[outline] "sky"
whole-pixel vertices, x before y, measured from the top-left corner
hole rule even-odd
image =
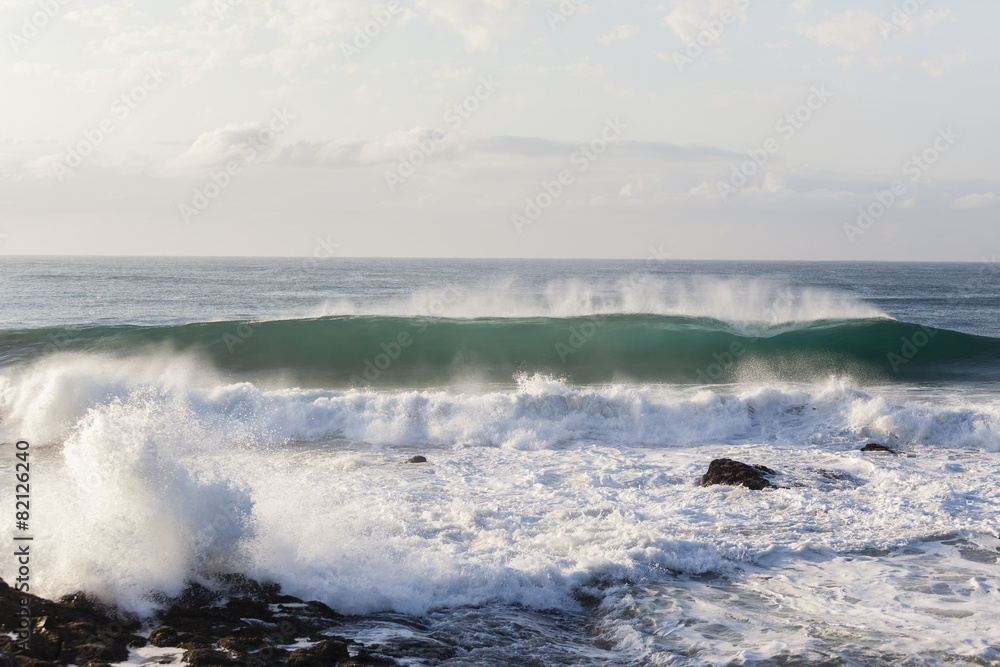
[[[182,255],[328,257],[497,257],[983,261],[1000,252],[1000,134],[997,130],[1000,3],[982,0],[832,0],[391,0],[195,0],[191,2],[56,0],[0,0],[0,255]]]

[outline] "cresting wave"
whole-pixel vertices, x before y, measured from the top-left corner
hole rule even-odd
[[[493,279],[474,288],[449,283],[446,287],[420,290],[405,297],[383,298],[373,301],[342,299],[329,301],[307,314],[312,317],[359,316],[408,318],[415,317],[442,317],[452,319],[501,318],[573,318],[615,314],[668,316],[715,320],[739,327],[743,325],[768,326],[824,320],[843,320],[885,317],[880,310],[852,296],[821,289],[802,288],[760,279],[743,280],[696,277],[685,279],[662,277],[640,270],[616,281],[611,287],[597,287],[604,283],[575,280],[550,281],[541,291],[527,289],[514,279]]]
[[[153,327],[124,326],[0,331],[0,364],[24,364],[52,354],[88,354],[126,359],[165,352],[197,355],[232,379],[254,379],[273,374],[304,386],[324,387],[367,386],[437,386],[450,383],[510,383],[515,373],[547,373],[583,384],[629,381],[708,384],[741,381],[812,381],[833,374],[848,374],[864,382],[1000,379],[1000,340],[887,319],[823,320],[767,326],[736,325],[711,319],[675,316],[615,314],[565,318],[548,317],[447,319],[424,317],[346,316],[255,322],[209,322]]]

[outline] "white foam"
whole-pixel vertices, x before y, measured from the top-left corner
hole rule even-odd
[[[250,384],[222,385],[190,366],[70,358],[60,372],[51,359],[0,380],[3,438],[31,425],[46,424],[61,439],[33,450],[33,499],[39,593],[56,596],[83,587],[134,610],[150,611],[150,591],[178,592],[188,578],[216,570],[236,570],[279,581],[290,594],[323,601],[347,613],[393,610],[418,614],[438,607],[503,602],[543,609],[574,607],[573,591],[601,580],[670,583],[674,573],[721,573],[764,596],[768,586],[745,579],[745,571],[778,572],[804,611],[820,612],[828,596],[825,588],[809,593],[821,570],[807,568],[809,554],[821,554],[831,569],[852,549],[906,547],[934,534],[996,535],[1000,513],[993,483],[1000,473],[1000,406],[995,398],[949,396],[889,387],[863,390],[837,379],[816,385],[709,388],[618,385],[577,389],[551,377],[525,376],[510,390],[365,391],[265,390]],[[711,459],[725,456],[777,468],[782,489],[763,493],[695,484]],[[962,579],[968,607],[978,615],[994,605],[1000,576],[978,571]],[[625,650],[654,651],[656,642],[609,607],[607,634]],[[934,614],[913,608],[902,627],[913,636],[946,637]],[[905,577],[873,570],[872,596],[890,597],[907,585]],[[870,437],[884,440],[916,456],[871,456],[857,451]],[[969,629],[967,651],[985,656],[986,641]],[[762,630],[752,644],[762,654],[780,650]],[[932,560],[910,559],[899,567],[922,573]],[[865,609],[890,627],[893,610]],[[428,456],[428,465],[403,464],[414,452]],[[675,613],[648,609],[663,624]],[[698,614],[718,613],[706,597]],[[1,561],[0,576],[11,577],[11,561]],[[752,618],[739,632],[753,636]],[[12,527],[4,525],[0,539],[9,540]]]
[[[417,291],[407,297],[373,302],[363,302],[344,299],[329,301],[308,314],[313,317],[344,316],[444,317],[450,318],[511,317],[582,317],[601,314],[646,314],[713,319],[734,324],[753,324],[771,326],[827,320],[844,320],[888,317],[882,311],[853,296],[820,289],[810,289],[759,279],[740,280],[711,278],[669,279],[638,273],[609,288],[578,280],[550,282],[541,294],[521,288],[512,280],[487,282],[475,290],[453,286]]]

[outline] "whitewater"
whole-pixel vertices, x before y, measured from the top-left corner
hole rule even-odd
[[[13,506],[14,441],[31,441],[36,593],[51,597],[82,590],[146,616],[192,581],[209,582],[212,573],[241,572],[350,615],[336,631],[416,665],[534,664],[999,664],[1000,557],[1000,293],[992,265],[329,260],[307,270],[296,260],[30,259],[0,263],[0,465],[3,506]],[[711,460],[726,457],[774,468],[776,490],[698,485]],[[869,441],[892,447],[897,455],[860,452]],[[0,561],[0,577],[11,580],[10,559]],[[0,537],[9,544],[15,528],[4,523]]]

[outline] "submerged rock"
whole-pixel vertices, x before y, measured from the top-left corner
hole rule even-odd
[[[860,451],[864,452],[873,453],[887,453],[895,455],[898,453],[891,448],[877,443],[867,443]]]
[[[778,474],[774,470],[762,465],[752,465],[725,458],[713,460],[710,464],[708,471],[701,479],[700,486],[705,487],[715,485],[743,486],[752,490],[759,490],[775,486],[764,476]]]

